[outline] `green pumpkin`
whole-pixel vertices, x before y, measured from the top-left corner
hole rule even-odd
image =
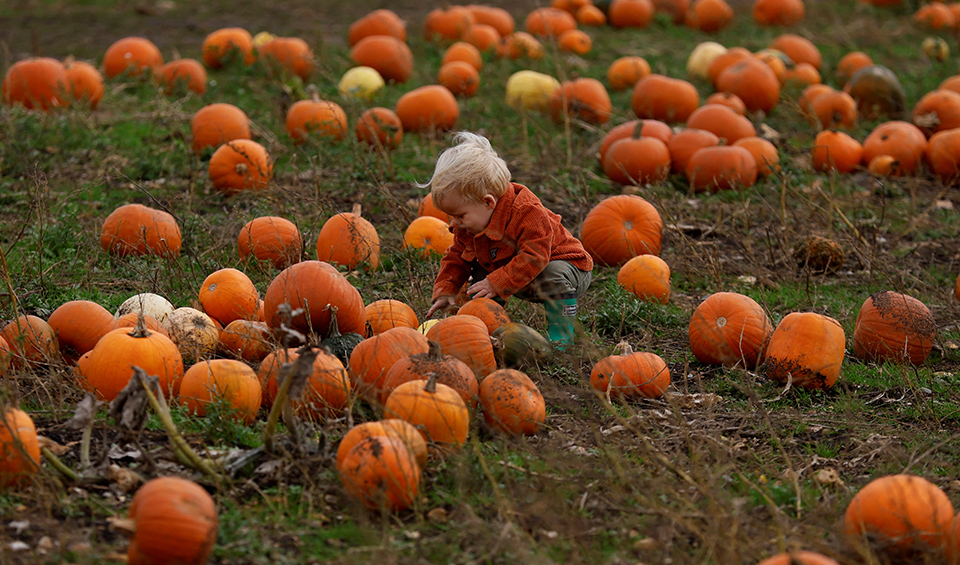
[[[338,327],[337,318],[337,307],[332,307],[330,325],[327,337],[320,342],[320,346],[324,348],[339,359],[341,360],[345,367],[349,365],[350,356],[354,348],[366,338],[358,333],[349,332],[345,334],[341,334]]]
[[[844,88],[857,102],[859,115],[866,119],[884,119],[897,120],[904,119],[907,101],[905,92],[896,74],[887,67],[880,65],[871,65],[860,69],[852,76]]]
[[[495,330],[493,334],[496,355],[500,364],[508,368],[518,368],[535,365],[543,361],[553,351],[550,343],[544,336],[532,328],[524,324],[511,322],[504,324]]]

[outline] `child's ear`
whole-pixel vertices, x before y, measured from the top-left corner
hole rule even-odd
[[[485,206],[491,209],[495,208],[498,201],[496,197],[490,194],[486,194],[483,199]]]

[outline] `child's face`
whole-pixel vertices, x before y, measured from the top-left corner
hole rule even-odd
[[[482,202],[469,201],[459,194],[451,192],[444,195],[440,202],[436,206],[450,216],[450,225],[455,228],[461,228],[472,234],[477,234],[483,231],[489,222],[497,202],[497,198],[489,194],[485,195]]]

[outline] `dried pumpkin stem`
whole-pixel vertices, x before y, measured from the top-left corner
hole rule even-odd
[[[280,373],[281,376],[279,388],[270,411],[268,417],[264,432],[263,443],[265,450],[269,453],[274,453],[274,441],[275,429],[280,417],[284,411],[284,405],[289,402],[289,392],[293,380],[290,375],[291,371],[289,370],[292,364],[288,363],[282,366]]]
[[[81,469],[87,469],[91,467],[90,452],[90,446],[93,426],[96,418],[91,418],[84,428],[81,440],[80,459]]]
[[[61,461],[48,447],[41,447],[41,453],[45,460],[57,471],[72,482],[79,482],[80,478],[78,474]]]

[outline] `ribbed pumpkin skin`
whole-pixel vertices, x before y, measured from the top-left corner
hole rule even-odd
[[[254,320],[258,317],[259,299],[259,293],[250,278],[241,271],[233,268],[225,268],[214,272],[207,276],[203,282],[199,294],[199,300],[205,313],[212,317],[225,326],[236,320]]]
[[[483,297],[478,297],[470,300],[461,306],[457,313],[459,315],[471,315],[477,317],[486,325],[488,332],[492,335],[495,330],[501,326],[511,321],[504,307],[491,298]]]
[[[347,494],[358,500],[368,509],[398,512],[408,508],[416,501],[421,477],[421,469],[401,439],[385,435],[366,438],[354,445],[344,457],[342,464],[338,466],[338,473]]]
[[[672,137],[668,144],[668,148],[671,158],[671,171],[674,173],[685,173],[687,164],[694,153],[701,148],[713,146],[720,144],[720,139],[715,133],[706,130],[688,127],[680,131]]]
[[[199,565],[206,563],[216,541],[218,518],[215,502],[203,488],[189,480],[172,476],[153,479],[144,484],[134,496],[129,509],[129,518],[136,522],[136,532],[132,540],[128,555],[129,562],[150,565],[172,564]]]
[[[434,342],[427,353],[418,353],[400,358],[392,365],[384,376],[379,399],[380,403],[385,403],[390,394],[400,385],[410,381],[426,381],[432,373],[436,374],[437,382],[449,386],[458,392],[468,409],[472,411],[476,406],[478,399],[479,383],[472,369],[458,358],[443,353],[439,345]]]
[[[661,398],[671,382],[669,370],[662,358],[651,352],[635,352],[627,346],[623,354],[610,356],[603,358],[595,364],[590,377],[591,387],[603,394],[609,393],[612,398],[632,399],[637,398]]]
[[[703,148],[694,153],[688,162],[686,171],[688,180],[692,189],[696,192],[713,192],[741,188],[747,188],[755,184],[758,174],[756,161],[751,153],[743,147],[737,146],[715,146]]]
[[[0,489],[24,484],[28,478],[39,470],[40,458],[40,449],[34,424],[29,415],[20,409],[12,407],[6,407],[3,413],[4,422],[0,427]]]
[[[661,247],[661,232],[663,223],[659,213],[651,204],[639,196],[629,195],[617,195],[605,199],[595,206],[586,216],[580,229],[580,238],[585,248],[597,264],[608,266],[621,265],[634,256],[641,254],[659,255]]]
[[[428,461],[428,448],[422,434],[410,423],[396,418],[390,418],[381,420],[364,422],[349,429],[341,439],[338,445],[336,456],[336,468],[339,470],[351,449],[366,438],[383,435],[393,437],[403,442],[410,454],[414,457],[421,469],[424,469]]]
[[[479,398],[485,422],[492,429],[508,435],[531,435],[537,432],[546,419],[545,401],[535,383],[523,372],[512,369],[500,369],[488,375],[480,384]]]
[[[928,307],[920,301],[908,295],[892,291],[882,291],[872,295],[865,300],[858,314],[853,335],[853,344],[854,354],[861,359],[880,362],[889,361],[899,363],[908,362],[917,366],[922,365],[931,351],[936,333],[936,323]]]
[[[231,195],[246,190],[262,190],[267,187],[273,175],[273,163],[265,148],[257,142],[247,139],[236,139],[225,143],[218,148],[210,158],[208,171],[213,187],[226,195]]]
[[[91,301],[83,300],[75,300],[66,302],[53,311],[47,321],[56,335],[60,350],[65,359],[72,362],[94,347],[101,337],[110,331],[118,327],[117,319],[101,305]]]
[[[58,60],[48,57],[38,57],[15,62],[8,69],[4,77],[2,88],[2,100],[4,104],[19,104],[28,109],[36,109],[47,110],[68,105],[70,100],[65,99],[65,92],[69,87],[69,80],[63,64]]]
[[[22,315],[6,324],[0,331],[0,339],[5,339],[13,356],[10,361],[10,366],[14,368],[27,367],[33,367],[39,364],[54,362],[59,359],[59,345],[55,331],[48,322],[34,315]]]
[[[274,350],[274,345],[269,327],[264,322],[238,319],[227,324],[220,333],[220,339],[219,346],[221,350],[246,362],[254,364],[259,363]]]
[[[327,336],[330,323],[330,311],[327,305],[338,306],[338,323],[341,332],[365,333],[365,309],[363,300],[358,290],[333,266],[323,261],[303,261],[285,269],[272,281],[264,295],[264,313],[267,324],[276,334],[284,320],[279,308],[282,303],[289,303],[293,310],[305,308],[309,311],[309,327],[305,314],[299,314],[291,322],[293,328],[303,333],[315,332],[323,337]]]
[[[87,366],[83,372],[88,390],[94,391],[103,400],[112,401],[127,384],[132,375],[131,365],[140,366],[149,376],[159,376],[161,389],[168,395],[177,393],[184,371],[182,357],[176,345],[167,337],[159,333],[146,330],[143,337],[134,337],[135,331],[128,328],[119,328],[104,335],[91,351]]]
[[[728,106],[720,104],[707,104],[696,109],[689,117],[686,122],[686,128],[705,130],[713,133],[721,139],[726,140],[726,144],[730,145],[743,138],[756,136],[756,130],[751,121]]]
[[[385,417],[402,419],[415,426],[427,440],[430,453],[442,453],[446,450],[458,450],[466,443],[469,432],[470,420],[470,412],[457,391],[447,385],[436,383],[433,391],[429,390],[429,381],[409,381],[398,386],[388,397],[383,408]]]
[[[163,257],[177,257],[181,249],[182,238],[179,227],[174,217],[165,211],[151,208],[138,204],[127,204],[119,207],[109,214],[101,228],[100,243],[102,249],[109,254],[120,257],[145,255],[149,253]]]
[[[207,149],[215,149],[226,142],[238,139],[250,139],[251,135],[249,123],[249,119],[243,110],[231,104],[223,103],[215,103],[203,107],[195,113],[191,120],[192,144],[193,151],[198,154]]]
[[[216,401],[223,400],[236,410],[236,417],[247,424],[252,423],[256,418],[261,402],[261,388],[256,373],[246,364],[240,361],[224,359],[215,359],[192,365],[185,373],[180,385],[180,399],[190,412],[203,416],[206,412],[208,405]]]
[[[334,102],[326,100],[299,100],[292,105],[287,112],[285,124],[288,133],[296,144],[305,142],[309,139],[325,139],[329,141],[338,141],[344,139],[348,130],[348,119],[342,107]]]
[[[740,294],[729,292],[718,292],[705,299],[694,311],[688,329],[688,336],[691,349],[698,361],[705,364],[731,366],[742,364],[749,369],[755,367],[769,338],[773,331],[773,327],[762,307],[751,298]]]
[[[631,137],[615,141],[608,149],[602,163],[603,170],[608,177],[615,182],[626,185],[634,184],[639,185],[658,183],[664,181],[668,177],[671,167],[670,153],[665,143],[660,139],[653,137],[643,137],[637,138]]]
[[[424,132],[449,130],[453,128],[458,120],[460,111],[456,98],[448,89],[440,85],[427,85],[412,90],[404,94],[397,100],[394,110],[401,121],[404,131]]]
[[[389,370],[396,361],[405,356],[417,353],[426,353],[428,349],[428,338],[414,329],[402,326],[390,329],[365,340],[355,347],[351,353],[349,365],[353,381],[353,387],[366,401],[376,403],[381,393],[383,380]]]
[[[838,379],[844,356],[845,344],[845,335],[843,329],[837,321],[827,316],[808,312],[793,312],[784,317],[771,335],[762,362],[766,376],[778,383],[792,382],[792,386],[810,389],[830,389]]]
[[[342,266],[350,270],[357,268],[362,263],[366,263],[369,269],[376,269],[379,263],[381,245],[379,235],[374,225],[358,214],[351,212],[342,212],[332,216],[325,222],[318,235],[316,247],[318,260],[324,261]]]
[[[249,221],[242,228],[238,237],[238,252],[242,260],[252,255],[258,260],[270,262],[275,268],[282,269],[299,262],[303,246],[300,231],[294,223],[284,218],[272,216],[262,216]]]
[[[891,556],[902,558],[916,552],[929,554],[932,548],[943,548],[950,535],[950,528],[954,515],[954,508],[949,498],[938,486],[919,476],[899,474],[883,476],[872,481],[859,490],[847,507],[843,520],[845,533],[861,543],[865,540],[876,549]],[[913,561],[908,559],[892,561],[907,563]]]
[[[564,118],[565,113],[572,118],[595,124],[603,124],[608,121],[612,112],[612,104],[606,89],[600,81],[590,78],[580,78],[575,80],[563,82],[559,88],[553,92],[549,101],[549,110],[554,121],[561,122]]]
[[[487,326],[477,317],[456,315],[441,320],[428,329],[426,336],[429,340],[438,343],[445,354],[454,356],[468,365],[474,372],[479,381],[497,368],[495,355]]]
[[[371,335],[375,335],[392,328],[402,326],[416,329],[420,323],[412,307],[399,300],[391,299],[383,299],[372,302],[365,307],[366,319]]]

